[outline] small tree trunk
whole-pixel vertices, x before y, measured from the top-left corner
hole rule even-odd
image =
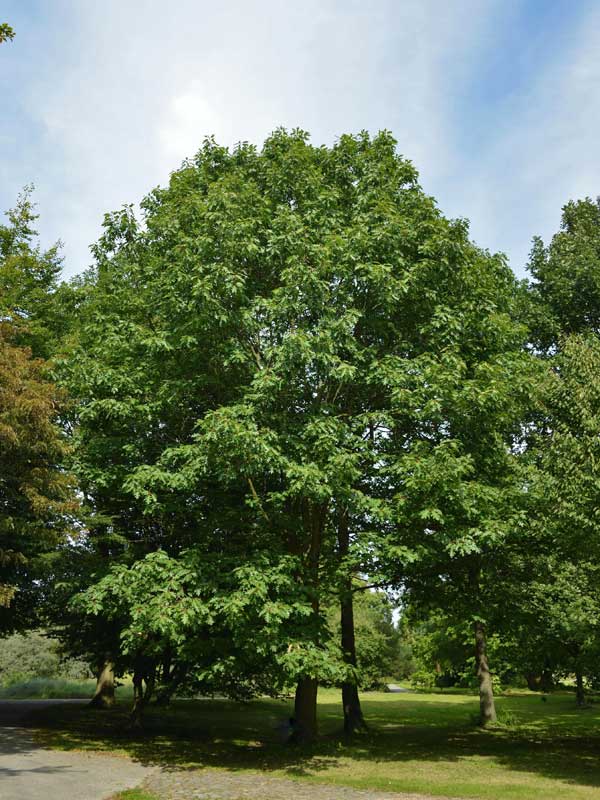
[[[490,674],[486,650],[486,643],[485,628],[482,622],[478,621],[474,624],[475,638],[475,647],[476,673],[479,680],[480,714],[480,724],[483,726],[495,722],[497,718],[496,714],[491,674]]]
[[[540,687],[542,692],[546,693],[550,693],[553,688],[553,678],[552,671],[548,668],[545,667],[542,672],[540,683]]]
[[[179,669],[174,669],[172,673],[168,674],[167,675],[163,669],[163,682],[156,692],[156,704],[162,706],[168,706],[172,698],[182,684],[186,674],[185,670]]]
[[[143,678],[141,673],[135,671],[133,678],[133,693],[134,697],[132,710],[130,716],[130,724],[133,729],[141,729],[143,726],[143,713],[146,700],[143,688]]]
[[[303,678],[298,681],[295,696],[295,709],[294,730],[290,740],[296,743],[305,744],[313,742],[316,738],[317,734],[317,701],[318,681],[314,678]]]
[[[156,668],[153,668],[150,672],[146,677],[145,681],[146,685],[144,693],[144,704],[147,704],[150,700],[154,692],[156,685]]]
[[[576,702],[579,707],[583,707],[585,704],[585,694],[583,682],[583,675],[580,669],[578,667],[576,670]]]
[[[95,708],[105,709],[114,706],[115,702],[115,688],[114,665],[108,656],[103,663],[98,673],[96,689],[92,699],[89,705]]]
[[[341,622],[341,644],[343,656],[345,663],[356,669],[357,664],[353,606],[352,581],[350,574],[348,578],[344,578],[340,600]],[[348,735],[367,728],[362,712],[357,684],[349,680],[342,683],[342,698],[344,718],[344,732]],[[341,513],[338,529],[338,536],[339,550],[341,559],[345,558],[349,551],[349,539],[348,516],[346,512]]]
[[[528,689],[531,691],[539,691],[541,684],[541,677],[539,674],[532,672],[527,672],[525,676],[526,678]]]

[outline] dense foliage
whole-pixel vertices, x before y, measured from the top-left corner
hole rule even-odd
[[[24,625],[31,615],[33,580],[39,577],[44,558],[51,555],[73,527],[73,519],[77,506],[72,479],[65,470],[68,447],[65,432],[58,422],[65,398],[51,378],[47,364],[41,357],[49,353],[57,341],[51,323],[54,291],[57,287],[60,263],[56,246],[44,254],[33,242],[35,232],[32,227],[35,217],[27,191],[14,209],[8,213],[8,224],[0,226],[0,487],[2,506],[0,527],[0,631]]]
[[[478,682],[482,724],[495,721],[494,684],[523,680],[536,689],[573,674],[582,704],[585,681],[597,682],[598,614],[597,442],[599,421],[600,212],[590,199],[565,206],[562,227],[549,245],[534,241],[530,284],[516,282],[502,255],[492,255],[472,244],[465,220],[446,220],[389,134],[342,136],[333,147],[313,147],[304,132],[279,130],[258,149],[245,143],[229,151],[211,140],[144,199],[140,220],[129,206],[106,216],[92,270],[69,284],[60,284],[60,250],[37,248],[29,190],[0,229],[0,487],[0,578],[4,628],[44,622],[73,655],[91,664],[99,677],[95,705],[112,703],[115,675],[133,675],[135,725],[152,696],[165,703],[175,693],[222,693],[236,698],[296,691],[293,739],[310,741],[315,735],[318,683],[341,686],[346,732],[364,727],[357,688],[376,687],[384,676],[414,676],[419,685]],[[25,615],[18,597],[34,599],[35,620]],[[399,630],[392,622],[392,601],[404,610]],[[75,476],[80,504],[75,504],[70,472]]]

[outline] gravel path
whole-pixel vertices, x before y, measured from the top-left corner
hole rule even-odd
[[[143,787],[163,800],[283,800],[288,797],[297,800],[435,800],[429,796],[412,794],[356,790],[348,787],[298,781],[289,779],[272,777],[261,773],[239,772],[230,772],[206,769],[185,771],[164,771],[154,774],[144,782]]]
[[[152,773],[151,769],[123,758],[74,752],[55,751],[42,748],[34,742],[29,732],[22,726],[27,724],[27,718],[31,712],[45,705],[63,701],[0,701],[0,800],[103,800],[118,791],[137,786]]]

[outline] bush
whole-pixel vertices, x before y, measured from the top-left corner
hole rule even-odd
[[[0,686],[6,686],[34,678],[49,679],[71,679],[78,681],[93,677],[88,664],[79,660],[66,658],[62,654],[59,642],[40,631],[31,631],[24,634],[15,634],[4,639],[0,651]]]
[[[411,687],[419,689],[432,689],[435,685],[437,676],[435,671],[422,668],[422,669],[417,670],[411,675],[410,679]]]

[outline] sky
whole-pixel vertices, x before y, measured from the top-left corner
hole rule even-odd
[[[0,210],[10,209],[24,184],[34,183],[42,244],[62,239],[66,275],[75,275],[91,264],[89,247],[100,234],[103,214],[128,203],[136,203],[198,149],[204,137],[213,134],[222,145],[245,140],[259,144],[278,126],[308,130],[315,144],[332,144],[341,133],[390,129],[397,140],[399,152],[415,163],[424,189],[435,197],[445,215],[470,219],[472,238],[482,247],[506,253],[513,270],[522,277],[534,234],[548,240],[560,224],[561,206],[570,199],[600,195],[600,2],[596,0],[421,0],[212,0],[0,0],[0,22],[9,22],[17,33],[13,42],[0,45]]]

